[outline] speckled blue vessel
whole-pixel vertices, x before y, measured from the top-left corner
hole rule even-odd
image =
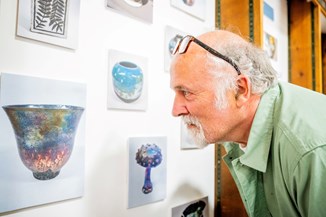
[[[141,68],[137,65],[134,63],[126,61],[122,61],[115,64],[112,70],[112,75],[114,91],[119,98],[123,101],[127,103],[130,103],[136,100],[141,96],[143,87],[143,72]]]
[[[66,163],[69,159],[73,150],[75,134],[78,126],[79,121],[84,109],[81,107],[65,105],[30,105],[8,105],[3,107],[13,127],[18,147],[19,154],[22,161],[27,168],[32,171],[35,178],[41,180],[46,180],[54,178],[59,174],[60,170]]]

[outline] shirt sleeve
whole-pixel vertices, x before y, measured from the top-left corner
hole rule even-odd
[[[296,205],[299,212],[302,217],[319,217],[326,216],[326,206],[325,202],[326,198],[326,145],[317,148],[307,153],[301,158],[296,167],[294,171],[293,178],[293,185],[291,190],[294,202]]]

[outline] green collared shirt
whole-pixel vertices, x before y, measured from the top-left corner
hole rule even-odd
[[[224,159],[236,183],[249,216],[263,217],[267,216],[284,217],[326,217],[326,211],[326,96],[288,83],[280,83],[263,94],[251,128],[246,150],[243,152],[236,143],[224,143],[227,153]]]

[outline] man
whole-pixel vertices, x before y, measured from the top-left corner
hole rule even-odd
[[[284,217],[307,216],[315,217],[326,216],[326,209],[325,205],[326,191],[326,96],[288,83],[277,82],[277,74],[270,64],[269,59],[262,50],[257,48],[239,36],[223,30],[218,30],[201,35],[198,39],[191,36],[187,36],[180,40],[174,51],[175,55],[171,65],[171,87],[175,92],[175,98],[172,112],[174,116],[181,116],[199,146],[203,147],[213,143],[224,143],[227,153],[224,159],[237,185],[248,215],[262,217],[269,216]]]

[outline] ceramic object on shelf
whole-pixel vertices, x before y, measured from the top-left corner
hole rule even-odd
[[[148,2],[148,0],[124,0],[127,4],[133,7],[141,7],[147,4]]]
[[[23,105],[8,105],[3,107],[9,119],[14,130],[20,158],[25,166],[32,171],[34,178],[41,180],[47,180],[55,178],[59,174],[62,167],[66,164],[70,157],[73,149],[75,136],[81,116],[84,110],[82,107],[66,105],[27,104]]]
[[[127,103],[130,103],[136,100],[141,96],[143,87],[143,72],[141,68],[136,64],[131,62],[126,61],[122,61],[117,63],[113,66],[112,73],[113,85],[114,91],[119,98],[123,101]]]
[[[151,181],[151,168],[153,168],[159,165],[162,161],[162,156],[161,149],[155,144],[145,144],[147,145],[142,145],[138,150],[136,154],[136,160],[139,165],[146,168],[145,173],[145,175],[144,184],[142,188],[142,192],[145,194],[151,193],[153,190],[153,185]]]

